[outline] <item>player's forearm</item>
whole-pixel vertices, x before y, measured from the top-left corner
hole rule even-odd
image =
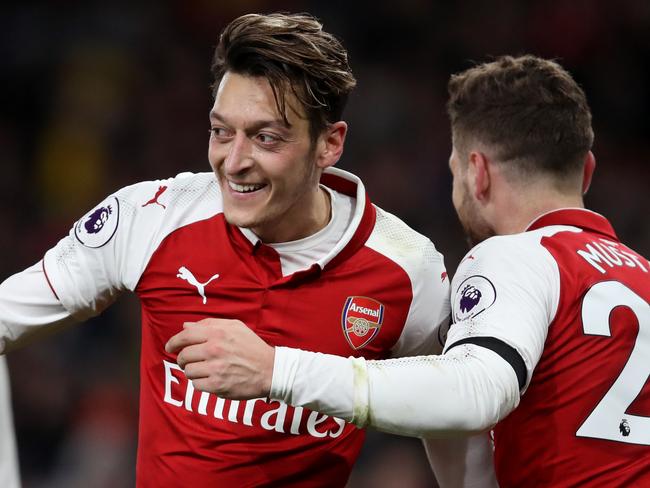
[[[463,345],[452,349],[443,356],[425,356],[377,361],[340,357],[277,347],[271,391],[271,397],[298,406],[302,406],[347,420],[361,427],[368,426],[382,431],[417,436],[442,436],[452,433],[473,433],[488,429],[515,408],[519,400],[519,390],[516,376],[510,365],[494,352],[476,345]]]
[[[8,352],[21,346],[39,335],[52,332],[75,321],[54,295],[48,285],[40,264],[38,264],[12,276],[0,284],[0,354]]]

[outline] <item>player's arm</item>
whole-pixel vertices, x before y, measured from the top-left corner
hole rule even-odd
[[[120,227],[120,201],[116,194],[105,200],[79,220],[65,237],[46,253],[42,261],[25,270],[10,277],[0,285],[0,352],[7,352],[23,345],[40,336],[47,335],[76,322],[80,322],[98,314],[116,299],[121,290],[119,266],[115,265],[120,259],[128,219],[123,218]]]
[[[55,331],[75,322],[71,314],[65,309],[48,284],[42,261],[12,276],[0,284],[0,353],[5,353],[22,346],[38,336]]]
[[[178,353],[178,363],[199,390],[211,392],[223,398],[242,399],[268,396],[296,406],[302,406],[350,421],[360,426],[370,426],[383,431],[415,436],[440,437],[455,433],[478,433],[491,427],[516,407],[542,353],[549,325],[553,319],[559,298],[559,270],[548,253],[493,238],[470,264],[461,265],[452,285],[454,324],[450,329],[443,355],[373,361],[356,358],[347,358],[267,345],[240,321],[221,319],[206,319],[195,324],[185,324],[185,329],[166,343],[167,353]],[[208,348],[204,345],[209,339],[217,346]]]
[[[276,347],[270,396],[293,405],[305,407],[347,420],[361,427],[371,427],[385,432],[422,437],[438,437],[454,433],[477,433],[488,429],[516,407],[519,400],[519,384],[515,373],[509,363],[496,353],[486,348],[471,344],[464,344],[438,356],[424,356],[376,361],[366,361],[361,358],[345,358],[280,347]]]
[[[510,241],[497,239],[474,253],[473,259],[461,265],[452,285],[453,309],[455,324],[451,327],[443,355],[381,361],[365,361],[359,358],[341,358],[276,347],[270,396],[294,405],[303,406],[348,420],[360,426],[369,426],[383,431],[416,436],[442,437],[455,433],[476,433],[486,430],[502,419],[516,407],[542,351],[548,328],[557,305],[557,294],[552,285],[555,280],[552,259],[538,251],[511,245]]]
[[[443,350],[450,320],[450,280],[445,269],[443,257],[428,240],[410,262],[404,264],[404,268],[409,272],[414,293],[406,322],[401,335],[391,352],[392,357],[440,354]],[[467,437],[425,438],[423,442],[431,468],[440,487],[489,488],[497,486],[493,465],[493,450],[487,433]]]
[[[182,206],[174,199],[188,191],[194,196],[200,189],[202,198],[207,199],[214,176],[210,173],[199,174],[183,173],[171,179],[137,183],[121,189],[98,204],[75,223],[69,233],[47,252],[40,263],[11,277],[0,285],[0,353],[20,346],[37,336],[55,331],[72,323],[81,322],[100,313],[117,299],[122,292],[135,289],[150,258],[164,238],[184,223],[201,220],[213,215],[216,209],[208,205],[194,205],[194,200],[184,198]],[[160,204],[161,197],[167,205]]]
[[[137,192],[144,184],[139,184],[122,190],[104,200],[75,223],[69,233],[47,252],[39,263],[6,279],[0,286],[0,353],[18,348],[34,339],[57,331],[71,324],[83,321],[98,314],[111,304],[125,288],[125,270],[137,269],[129,259],[138,252],[133,248],[127,253],[131,229],[138,224],[136,213],[125,194]],[[156,183],[146,183],[152,187]]]

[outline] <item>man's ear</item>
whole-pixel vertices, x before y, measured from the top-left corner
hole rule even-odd
[[[318,138],[318,149],[317,166],[322,169],[333,166],[337,163],[343,153],[344,145],[348,127],[346,122],[342,121],[338,121],[329,125]]]
[[[470,186],[470,190],[478,201],[484,201],[489,194],[490,184],[490,162],[486,155],[479,151],[471,151],[469,155],[467,172],[468,170],[468,182]]]
[[[586,194],[590,186],[592,180],[593,174],[595,170],[596,164],[595,156],[593,155],[592,151],[588,151],[588,152],[585,158],[583,169],[582,190],[582,195]]]

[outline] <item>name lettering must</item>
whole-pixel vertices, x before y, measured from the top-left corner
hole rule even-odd
[[[602,274],[606,273],[605,265],[610,268],[617,266],[638,267],[647,274],[648,270],[639,257],[627,251],[620,249],[618,243],[603,239],[599,239],[599,241],[593,241],[585,245],[585,249],[580,249],[575,252]]]

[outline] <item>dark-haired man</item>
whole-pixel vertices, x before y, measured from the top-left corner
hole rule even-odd
[[[650,262],[620,242],[606,218],[584,208],[582,196],[590,184],[595,165],[590,111],[583,90],[559,64],[532,56],[503,57],[452,76],[449,85],[449,112],[454,142],[450,165],[453,176],[453,201],[460,219],[474,247],[461,262],[452,284],[453,321],[443,355],[373,362],[358,358],[347,359],[284,348],[271,349],[238,322],[219,321],[224,342],[246,343],[237,352],[213,357],[212,376],[203,383],[224,396],[237,396],[246,386],[228,381],[229,366],[245,364],[259,372],[248,380],[262,388],[254,393],[337,415],[360,425],[400,434],[439,436],[478,432],[494,427],[495,467],[502,488],[535,486],[594,487],[650,486],[650,304]]]
[[[309,15],[246,15],[233,21],[222,33],[214,61],[215,86],[208,157],[214,173],[184,174],[165,180],[139,183],[117,191],[79,220],[68,236],[46,254],[42,262],[8,279],[0,287],[0,352],[16,348],[34,334],[100,313],[124,291],[136,291],[142,303],[141,393],[137,480],[138,486],[344,486],[364,439],[364,432],[338,418],[260,397],[241,402],[203,393],[202,371],[195,359],[217,348],[233,346],[216,338],[207,317],[237,318],[246,322],[270,344],[376,359],[436,352],[449,315],[448,284],[442,258],[428,238],[418,234],[395,217],[372,205],[358,177],[332,168],[342,155],[348,125],[341,118],[347,97],[355,84],[343,46]],[[195,341],[177,362],[175,351],[164,351],[167,340],[182,330]],[[186,376],[183,371],[187,360],[193,361]]]

